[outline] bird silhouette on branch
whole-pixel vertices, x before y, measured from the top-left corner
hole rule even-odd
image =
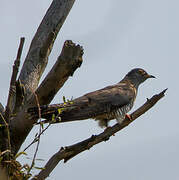
[[[114,85],[108,86],[104,88],[84,95],[71,101],[68,101],[60,104],[48,105],[41,106],[40,109],[37,107],[33,107],[28,109],[28,113],[30,113],[32,118],[40,118],[47,119],[40,123],[56,123],[88,119],[91,118],[99,121],[99,125],[102,127],[108,127],[108,122],[113,119],[116,119],[119,124],[121,124],[126,116],[130,119],[130,116],[126,114],[130,111],[134,104],[136,98],[139,85],[149,78],[156,78],[152,75],[149,75],[146,71],[140,68],[135,68],[130,71],[120,82]],[[40,113],[40,117],[39,116]]]

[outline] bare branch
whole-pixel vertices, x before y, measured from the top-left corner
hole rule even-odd
[[[19,78],[21,80],[22,84],[24,84],[26,92],[26,97],[27,97],[34,92],[38,86],[39,81],[42,74],[48,62],[48,57],[50,53],[57,35],[63,24],[67,16],[75,1],[76,0],[53,0],[42,21],[31,43],[30,48],[22,68]]]
[[[73,75],[74,72],[77,68],[81,66],[82,61],[83,49],[80,45],[76,45],[71,41],[65,41],[62,51],[55,64],[44,80],[39,87],[36,92],[40,105],[49,104],[52,100],[61,87],[62,87],[69,77]]]
[[[11,150],[10,136],[9,123],[9,119],[11,114],[13,110],[15,96],[16,90],[15,88],[17,75],[18,73],[20,62],[20,60],[24,43],[25,38],[21,38],[20,40],[20,44],[18,50],[16,60],[14,61],[13,70],[11,78],[9,92],[6,108],[4,114],[2,111],[0,114],[1,124],[1,128],[2,128],[0,132],[0,150],[3,151],[7,150]],[[3,161],[11,159],[10,158],[10,153],[6,153],[4,157],[3,155]],[[1,106],[1,111],[3,110]]]
[[[39,147],[40,143],[40,135],[39,138],[38,138],[36,147],[35,151],[31,165],[28,170],[27,173],[28,176],[30,173],[30,172],[34,166],[35,162],[35,161]],[[37,95],[35,93],[36,101],[37,105],[39,109],[39,118],[41,116],[40,111],[40,106]],[[42,132],[42,126],[39,126],[39,134],[43,133]]]
[[[23,151],[24,152],[35,143],[39,141],[38,140],[43,133],[49,128],[51,124],[50,123],[46,126],[48,127],[46,127],[39,133],[38,134],[34,139]]]
[[[5,117],[8,124],[10,114],[12,113],[13,107],[13,102],[16,90],[16,82],[18,71],[19,71],[20,61],[21,56],[24,43],[25,39],[23,36],[20,40],[20,44],[18,50],[17,56],[15,62],[14,60],[13,70],[11,78],[9,92],[6,108],[5,113]]]
[[[101,133],[97,135],[93,135],[89,138],[83,141],[78,143],[64,148],[62,147],[57,153],[53,155],[47,163],[42,171],[36,176],[31,180],[40,180],[44,179],[49,176],[49,175],[61,160],[65,160],[63,161],[66,162],[78,154],[86,150],[88,150],[95,145],[104,141],[110,140],[108,139],[117,132],[129,125],[132,122],[151,108],[165,95],[166,89],[160,93],[155,95],[150,99],[146,100],[148,101],[129,116],[131,116],[131,120],[126,117],[122,124],[118,124],[118,123],[113,126],[106,129]]]

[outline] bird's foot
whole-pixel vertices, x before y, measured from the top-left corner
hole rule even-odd
[[[131,121],[132,119],[130,115],[128,113],[127,115],[126,113],[125,118],[129,118],[127,119]]]

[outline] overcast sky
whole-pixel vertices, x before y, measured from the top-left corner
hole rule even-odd
[[[111,179],[134,180],[178,180],[179,174],[179,158],[178,154],[179,146],[178,135],[179,137],[178,100],[179,84],[178,80],[179,38],[179,25],[178,21],[179,13],[178,9],[179,3],[177,0],[90,0],[77,0],[59,34],[49,59],[49,63],[44,75],[49,71],[59,54],[65,40],[69,39],[83,46],[84,50],[84,61],[82,65],[68,81],[55,97],[52,103],[58,103],[62,101],[63,94],[68,98],[81,96],[86,93],[120,81],[128,71],[136,67],[144,68],[147,72],[157,77],[157,79],[152,79],[145,82],[139,89],[138,96],[134,107],[132,111],[144,103],[146,99],[166,88],[169,88],[164,98],[152,109],[139,118],[128,127],[118,133],[108,141],[95,146],[89,151],[84,152],[74,158],[65,164],[61,163],[57,166],[48,179],[78,179],[93,180],[100,179],[107,180]],[[24,60],[30,44],[36,30],[51,2],[46,0],[17,1],[1,0],[0,13],[0,27],[1,25],[0,42],[0,68],[1,74],[0,78],[1,84],[0,89],[1,95],[0,100],[4,106],[7,100],[7,95],[12,69],[12,65],[16,55],[20,37],[24,36],[26,39],[22,59]],[[44,162],[37,162],[37,166],[43,166],[49,158],[63,146],[67,146],[85,139],[102,131],[92,119],[86,121],[60,124],[52,126],[42,137],[38,158],[44,159]],[[38,129],[34,128],[30,135],[22,147],[26,147],[32,140]],[[28,158],[32,158],[34,146],[28,152]],[[23,163],[30,163],[30,159],[25,159]]]

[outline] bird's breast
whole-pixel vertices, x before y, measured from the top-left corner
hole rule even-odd
[[[127,112],[128,113],[130,111],[133,106],[134,99],[133,101],[132,99],[131,103],[128,104],[119,108],[115,108],[112,110],[106,112],[100,115],[94,117],[95,120],[107,120],[118,119],[116,120],[120,119],[124,119],[124,118]]]

